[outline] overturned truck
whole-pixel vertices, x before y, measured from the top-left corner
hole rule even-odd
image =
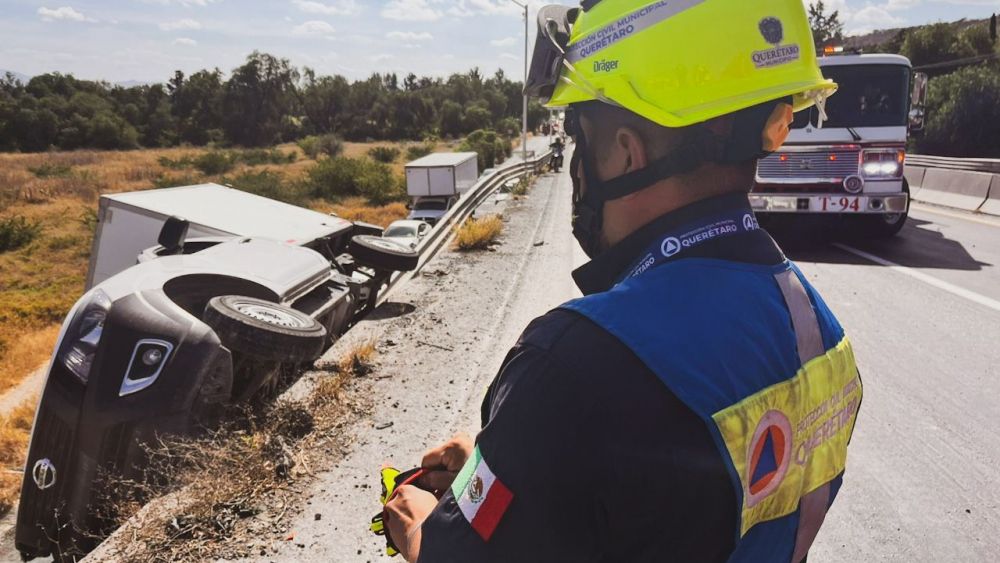
[[[96,274],[92,263],[89,288],[70,311],[59,335],[33,428],[17,517],[16,546],[24,559],[52,555],[58,560],[74,560],[93,549],[98,522],[91,511],[102,478],[142,478],[144,447],[160,434],[191,434],[230,405],[250,402],[273,395],[281,373],[313,361],[373,306],[392,272],[416,269],[419,254],[382,238],[380,227],[348,221],[213,184],[102,197],[94,261],[105,260],[105,268]],[[158,243],[142,250],[125,264],[120,256],[153,235]],[[188,237],[193,230],[210,236]]]

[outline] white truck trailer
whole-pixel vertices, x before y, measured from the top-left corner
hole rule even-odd
[[[426,197],[433,196],[448,197],[460,195],[473,186],[478,178],[478,161],[476,152],[458,152],[454,153],[434,153],[408,163],[405,167],[408,196],[415,197]]]
[[[143,251],[156,245],[159,233],[166,219],[174,215],[189,221],[188,238],[241,236],[270,239],[302,246],[352,227],[351,223],[343,219],[216,184],[203,184],[171,188],[102,195],[99,201],[97,229],[94,237],[86,283],[87,289],[136,264],[138,255]]]
[[[910,61],[903,56],[884,54],[830,56],[819,58],[823,75],[839,84],[839,90],[826,103],[827,121],[819,127],[817,108],[797,113],[788,140],[780,150],[759,161],[754,185],[750,199],[756,213],[762,217],[801,214],[804,218],[835,214],[855,222],[860,231],[871,237],[893,237],[902,227],[908,214],[909,190],[903,174],[908,133],[920,129],[926,88],[926,75],[912,73]]]

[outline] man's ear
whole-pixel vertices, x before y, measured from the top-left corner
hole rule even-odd
[[[623,159],[625,164],[624,169],[624,173],[632,172],[646,167],[649,162],[646,145],[639,134],[634,129],[627,127],[620,127],[616,132],[615,142],[617,150],[622,152]]]

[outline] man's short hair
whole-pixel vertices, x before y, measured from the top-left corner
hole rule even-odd
[[[588,151],[591,158],[603,159],[609,154],[618,130],[623,127],[631,128],[641,138],[646,148],[648,160],[653,161],[664,157],[683,143],[688,142],[694,137],[694,129],[704,125],[700,124],[682,128],[667,128],[649,120],[625,108],[597,101],[580,103],[577,108],[587,120],[591,134],[587,136]],[[736,182],[739,189],[749,189],[752,182],[757,159],[752,158],[742,162],[718,164],[728,172],[723,179],[718,177],[718,168],[714,168],[714,178],[705,178],[705,182],[722,180],[728,183]],[[696,176],[701,172],[701,167],[690,174]]]

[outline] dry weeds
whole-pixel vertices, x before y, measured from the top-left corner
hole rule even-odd
[[[479,219],[471,218],[456,229],[455,245],[458,249],[463,251],[488,249],[494,243],[501,233],[503,224],[500,215],[490,215]]]
[[[174,496],[174,510],[145,519],[117,556],[126,560],[155,562],[244,558],[262,554],[261,549],[278,534],[285,534],[284,523],[294,510],[292,506],[298,494],[296,485],[310,477],[320,461],[329,464],[331,451],[344,444],[341,429],[351,414],[357,411],[355,405],[344,400],[343,386],[351,377],[370,372],[375,352],[374,341],[369,341],[348,352],[336,365],[337,369],[319,379],[309,397],[302,402],[280,403],[260,413],[245,412],[237,421],[197,439],[164,438],[149,450],[150,462],[145,482],[117,482],[109,490],[103,514],[111,518],[112,529],[137,513],[150,499],[183,489],[183,494]]]
[[[364,198],[358,197],[351,197],[334,204],[321,201],[313,201],[309,206],[320,211],[327,212],[332,212],[345,219],[352,221],[361,221],[378,225],[384,227],[396,220],[405,219],[408,214],[405,204],[397,202],[377,207],[369,206]]]
[[[6,514],[16,503],[21,483],[24,460],[27,453],[27,443],[33,422],[37,401],[37,397],[25,401],[6,416],[0,416],[0,515]]]

